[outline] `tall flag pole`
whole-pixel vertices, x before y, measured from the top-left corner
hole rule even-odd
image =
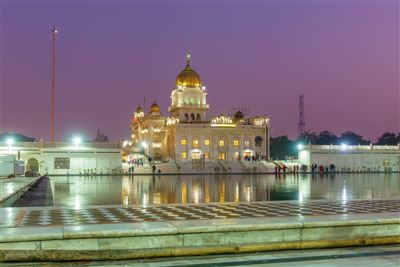
[[[55,117],[54,113],[55,105],[55,51],[56,45],[55,47],[56,41],[56,35],[58,32],[58,31],[55,25],[54,25],[52,29],[52,105],[51,118],[52,122],[51,129],[51,142],[54,143],[54,129]]]

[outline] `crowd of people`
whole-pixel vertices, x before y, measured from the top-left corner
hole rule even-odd
[[[267,160],[268,158],[266,156],[257,154],[252,156],[245,155],[243,159],[244,159],[244,161],[254,162],[258,161]],[[239,154],[238,159],[239,160],[241,160],[241,156]]]

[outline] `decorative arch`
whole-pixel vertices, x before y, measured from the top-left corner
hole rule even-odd
[[[26,171],[29,171],[33,173],[37,173],[39,170],[39,164],[38,160],[34,158],[29,158],[31,159],[28,159],[26,166]]]
[[[189,116],[188,113],[184,113],[186,114],[184,115],[187,122],[189,120]]]
[[[200,121],[201,119],[200,115],[201,114],[197,113],[196,118],[197,121]]]
[[[190,115],[191,120],[194,121],[195,120],[195,116],[192,112]]]

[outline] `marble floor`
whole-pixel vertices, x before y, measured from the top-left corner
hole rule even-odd
[[[300,202],[296,201],[274,202],[227,203],[193,204],[181,204],[138,206],[131,205],[127,206],[96,206],[77,209],[67,208],[7,208],[6,212],[13,214],[7,223],[9,227],[42,227],[47,226],[113,224],[123,223],[173,221],[180,220],[199,220],[243,218],[281,217],[300,216],[316,216],[379,213],[387,213],[400,212],[400,199],[376,199],[371,200],[331,201],[314,201]]]

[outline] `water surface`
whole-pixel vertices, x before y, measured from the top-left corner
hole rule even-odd
[[[267,175],[217,175],[165,176],[145,176],[123,177],[119,176],[67,177],[50,177],[53,195],[54,206],[79,208],[91,205],[152,204],[182,203],[233,202],[266,201],[291,200],[310,200],[321,199],[340,200],[386,198],[400,197],[400,174],[338,174],[334,175],[287,175],[283,176]]]

